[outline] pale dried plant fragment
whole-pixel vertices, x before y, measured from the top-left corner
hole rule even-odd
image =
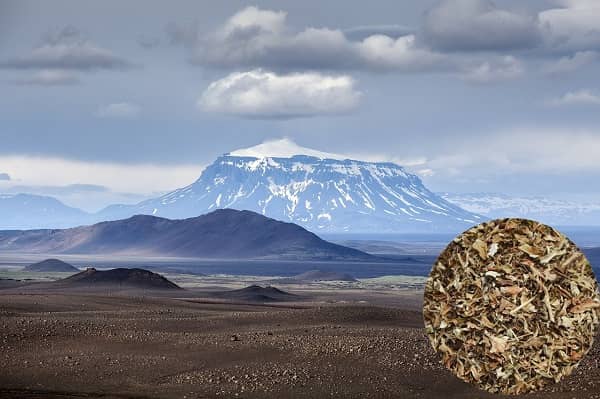
[[[585,312],[588,310],[593,309],[600,307],[600,302],[596,299],[597,300],[588,299],[586,301],[572,307],[569,310],[570,313],[577,314]]]
[[[499,336],[498,337],[490,335],[488,335],[489,339],[490,339],[491,345],[490,353],[502,353],[507,350],[508,344],[508,338]]]
[[[476,239],[476,240],[472,245],[472,247],[476,250],[478,254],[482,259],[487,260],[488,256],[488,248],[486,243],[480,239]]]
[[[487,255],[490,257],[493,257],[497,252],[499,247],[497,243],[495,242],[493,242],[489,247]]]

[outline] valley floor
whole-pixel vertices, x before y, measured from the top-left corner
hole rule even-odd
[[[268,306],[239,303],[210,303],[201,299],[201,293],[178,293],[176,298],[131,292],[124,294],[20,291],[16,289],[2,289],[0,297],[0,398],[203,398],[224,397],[264,398],[383,397],[414,398],[478,398],[493,397],[457,380],[440,365],[423,332],[421,314],[418,310],[420,293],[407,294],[343,290],[333,294],[304,291],[299,293],[313,295],[314,301],[272,304]],[[600,347],[597,343],[573,376],[545,392],[527,396],[531,398],[600,398]],[[334,303],[332,295],[340,295],[341,302]]]

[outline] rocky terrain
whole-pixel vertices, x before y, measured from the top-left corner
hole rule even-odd
[[[423,332],[421,312],[400,307],[362,305],[356,302],[343,305],[281,303],[277,305],[203,303],[185,299],[70,293],[22,293],[17,290],[5,289],[0,294],[0,397],[5,398],[260,398],[316,398],[331,397],[354,398],[490,398],[494,397],[459,381],[440,365]],[[600,398],[600,347],[596,344],[574,375],[545,392],[529,395],[530,398]],[[361,293],[363,300],[369,294]]]

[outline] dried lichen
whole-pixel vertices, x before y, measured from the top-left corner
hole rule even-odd
[[[570,240],[549,226],[523,219],[500,219],[476,226],[454,239],[442,253],[435,263],[425,288],[424,307],[425,328],[432,345],[442,356],[442,363],[461,379],[493,393],[517,394],[537,390],[570,374],[591,347],[600,315],[600,299],[594,274],[586,258]]]

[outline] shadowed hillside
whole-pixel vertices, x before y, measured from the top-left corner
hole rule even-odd
[[[250,211],[240,211],[229,209],[222,209],[198,217],[179,220],[173,220],[144,215],[135,216],[128,219],[99,223],[94,225],[61,230],[0,231],[0,251],[12,251],[44,253],[160,255],[209,258],[275,258],[329,260],[376,260],[377,258],[360,251],[324,241],[314,234],[295,224],[278,221]]]
[[[32,264],[27,266],[23,269],[24,271],[41,272],[79,272],[79,269],[70,264],[65,262],[58,259],[46,259],[46,260]]]
[[[83,286],[94,287],[113,286],[152,289],[179,289],[181,288],[159,274],[151,272],[147,270],[136,268],[129,269],[127,268],[120,268],[102,271],[91,268],[61,280],[54,283],[63,287],[79,287]]]

